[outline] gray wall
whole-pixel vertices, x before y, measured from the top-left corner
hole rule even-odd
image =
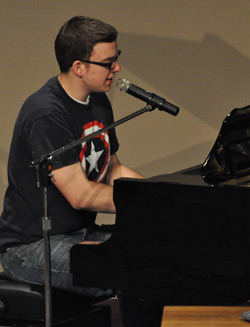
[[[59,72],[54,56],[53,45],[55,36],[63,23],[74,15],[86,15],[95,17],[115,25],[120,33],[118,42],[122,53],[120,60],[123,70],[116,78],[125,78],[147,90],[157,93],[182,108],[177,118],[157,110],[143,115],[117,128],[121,148],[118,154],[123,163],[139,171],[147,177],[175,171],[203,162],[215,139],[223,119],[231,109],[250,104],[250,0],[93,0],[0,0],[0,52],[1,78],[0,97],[0,209],[7,184],[6,167],[13,126],[20,107],[27,96],[41,86],[49,78]],[[116,120],[143,107],[143,102],[121,92],[115,86],[109,94],[113,106]]]

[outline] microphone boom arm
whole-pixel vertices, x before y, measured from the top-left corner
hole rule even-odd
[[[150,106],[152,105],[148,105],[143,108],[129,115],[124,117],[117,121],[112,123],[97,131],[83,138],[81,138],[69,144],[58,149],[47,154],[45,154],[38,159],[35,160],[30,163],[30,167],[36,167],[42,165],[46,162],[50,161],[55,157],[62,154],[67,151],[72,149],[78,146],[83,142],[87,142],[97,136],[113,128],[146,112],[148,112],[152,111],[157,108]]]

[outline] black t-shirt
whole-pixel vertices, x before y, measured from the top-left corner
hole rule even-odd
[[[30,168],[30,163],[35,159],[39,159],[42,155],[47,154],[92,133],[113,122],[113,115],[111,105],[105,93],[91,93],[89,104],[79,103],[68,96],[59,83],[57,77],[53,77],[39,90],[30,96],[25,102],[18,116],[15,126],[9,155],[8,172],[9,185],[7,189],[4,201],[4,209],[0,219],[0,247],[5,248],[10,245],[17,244],[23,244],[38,240],[42,237],[43,197],[43,188],[38,188],[36,183],[37,177],[35,168]],[[58,168],[76,163],[80,161],[89,179],[98,182],[104,182],[110,156],[116,152],[119,146],[114,128],[80,146],[52,159],[52,168]],[[73,209],[67,201],[53,184],[49,182],[48,191],[48,216],[51,217],[52,227],[51,234],[69,233],[90,225],[94,222],[96,214],[88,211]]]

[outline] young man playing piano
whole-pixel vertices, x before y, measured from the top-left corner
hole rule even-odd
[[[98,20],[80,16],[72,18],[62,26],[55,40],[55,51],[61,74],[50,79],[45,85],[26,100],[18,116],[15,126],[10,151],[8,169],[9,185],[5,196],[3,212],[0,221],[0,231],[1,261],[5,272],[10,278],[40,284],[44,283],[43,248],[43,236],[41,222],[42,204],[42,190],[36,186],[36,170],[29,167],[31,162],[80,138],[90,134],[113,122],[112,108],[105,93],[109,91],[116,73],[120,72],[121,68],[118,59],[120,52],[117,45],[117,32],[115,28]],[[114,129],[53,159],[53,179],[49,186],[48,209],[52,218],[51,243],[51,268],[52,286],[84,293],[95,297],[114,294],[111,290],[104,291],[99,289],[81,289],[72,285],[72,277],[69,272],[70,250],[73,245],[82,242],[103,242],[111,236],[111,230],[95,225],[96,212],[115,213],[115,206],[113,200],[113,180],[122,177],[143,177],[120,163],[116,154],[119,146]],[[133,298],[121,291],[121,304],[124,326],[160,326],[162,308]],[[145,310],[145,321],[136,322],[137,310]]]

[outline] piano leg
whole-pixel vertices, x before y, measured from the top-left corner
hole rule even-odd
[[[121,291],[119,295],[120,306],[121,316],[122,322],[124,327],[160,327],[162,319],[163,311],[163,305],[152,301],[137,298],[129,294],[129,292]]]

